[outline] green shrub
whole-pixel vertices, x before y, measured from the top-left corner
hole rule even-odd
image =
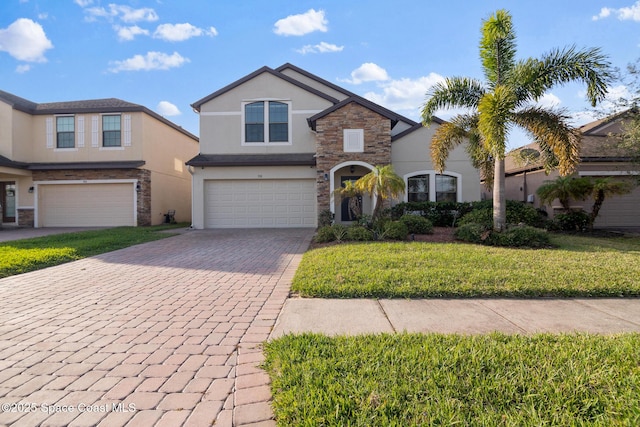
[[[329,210],[328,209],[320,212],[318,216],[318,226],[321,228],[326,226],[330,226],[333,222],[334,218],[334,214]]]
[[[456,228],[454,232],[454,237],[459,240],[470,243],[483,244],[490,232],[490,228],[489,228],[482,224],[474,223],[466,223]]]
[[[372,231],[362,226],[352,226],[347,228],[347,232],[346,239],[352,241],[370,241],[374,240],[374,236]]]
[[[403,222],[397,221],[389,221],[384,225],[383,232],[380,236],[381,239],[398,240],[406,240],[409,232],[407,226]]]
[[[325,243],[335,241],[335,236],[332,229],[332,226],[326,225],[319,228],[314,238],[315,243]]]
[[[546,230],[541,229],[525,225],[509,227],[508,229],[500,233],[491,232],[487,243],[493,246],[527,248],[541,248],[551,246],[550,238]]]
[[[399,220],[406,225],[409,233],[414,234],[433,234],[433,226],[431,222],[427,219],[419,215],[405,214]]]
[[[331,229],[337,242],[341,242],[345,240],[347,236],[347,232],[348,228],[345,226],[341,224],[335,224],[331,226]]]
[[[518,201],[506,200],[506,220],[507,224],[522,224],[534,227],[541,228],[545,227],[547,222],[546,218],[536,209],[531,205]],[[458,221],[458,226],[471,223],[481,224],[491,229],[493,225],[493,209],[492,204],[485,201],[474,205],[474,209],[467,213]]]
[[[491,246],[510,247],[537,248],[547,247],[551,246],[550,238],[546,230],[541,229],[525,225],[512,226],[501,232],[494,232],[491,228],[483,224],[467,223],[457,228],[454,235],[458,240],[470,243],[482,244]]]
[[[470,224],[474,224],[481,225],[486,228],[489,229],[493,227],[493,215],[492,208],[490,207],[488,208],[476,209],[464,215],[458,222],[458,228]]]
[[[589,223],[589,214],[584,211],[580,210],[581,211],[574,211],[566,213],[559,214],[555,216],[554,221],[558,226],[560,230],[567,231],[584,231],[588,229]]]

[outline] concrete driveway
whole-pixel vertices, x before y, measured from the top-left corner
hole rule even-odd
[[[262,361],[261,342],[266,340],[288,295],[290,282],[314,231],[307,229],[281,230],[218,230],[196,231],[39,271],[0,280],[0,425],[41,426],[120,426],[241,425],[255,423],[273,426],[267,375],[256,366]]]

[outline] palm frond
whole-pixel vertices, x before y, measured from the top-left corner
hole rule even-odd
[[[579,81],[587,84],[587,96],[592,106],[603,100],[607,93],[607,86],[612,81],[614,73],[607,56],[603,54],[599,48],[590,48],[578,51],[574,45],[563,49],[555,49],[542,56],[540,60],[532,63],[536,75],[531,84],[530,91],[535,86],[544,89],[535,99],[552,87],[574,81]]]
[[[450,153],[455,147],[464,142],[468,135],[465,129],[451,122],[445,122],[439,126],[432,137],[430,151],[435,170],[440,173],[444,172],[446,165],[446,161]]]
[[[433,85],[427,94],[427,100],[422,109],[421,114],[424,126],[429,126],[433,118],[433,114],[438,110],[458,107],[469,108],[476,108],[479,101],[485,92],[485,88],[481,82],[477,80],[463,77],[452,77]]]
[[[509,86],[500,85],[495,87],[493,92],[485,95],[482,99],[478,107],[479,115],[478,129],[483,136],[486,150],[492,153],[494,158],[501,159],[505,157],[506,141],[510,126],[510,118],[516,102],[515,95]]]
[[[543,163],[548,171],[557,166],[560,174],[564,176],[572,174],[575,170],[579,161],[580,132],[568,123],[570,118],[564,111],[556,111],[537,106],[533,106],[519,111],[513,114],[513,121],[531,133],[540,147]]]
[[[504,82],[513,67],[516,51],[515,33],[509,12],[505,10],[498,10],[496,13],[483,22],[482,31],[482,36],[480,44],[480,54],[486,79],[494,86]]]

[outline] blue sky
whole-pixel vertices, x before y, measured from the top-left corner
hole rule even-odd
[[[527,1],[487,0],[457,0],[421,2],[401,0],[320,0],[316,1],[208,0],[1,0],[0,5],[0,89],[39,103],[116,97],[148,107],[198,135],[198,118],[189,104],[263,66],[276,67],[288,62],[417,121],[428,87],[444,76],[468,76],[482,79],[478,50],[481,22],[501,7],[511,12],[518,38],[518,58],[535,57],[559,46],[601,47],[613,66],[622,68],[640,58],[640,0],[549,0]],[[569,110],[580,125],[595,118],[584,98],[584,88],[578,84],[551,90],[540,102],[550,103]],[[509,143],[513,147],[528,143],[524,134],[514,132]],[[618,83],[611,87],[611,98],[625,94],[626,88]],[[446,119],[453,112],[441,112],[437,115]]]

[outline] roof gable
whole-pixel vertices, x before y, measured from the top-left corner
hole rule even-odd
[[[191,105],[196,111],[200,111],[201,106],[215,98],[224,94],[238,87],[262,74],[267,73],[273,76],[281,79],[291,84],[327,100],[334,104],[339,101],[335,98],[296,80],[284,74],[265,66],[222,88],[195,102]]]

